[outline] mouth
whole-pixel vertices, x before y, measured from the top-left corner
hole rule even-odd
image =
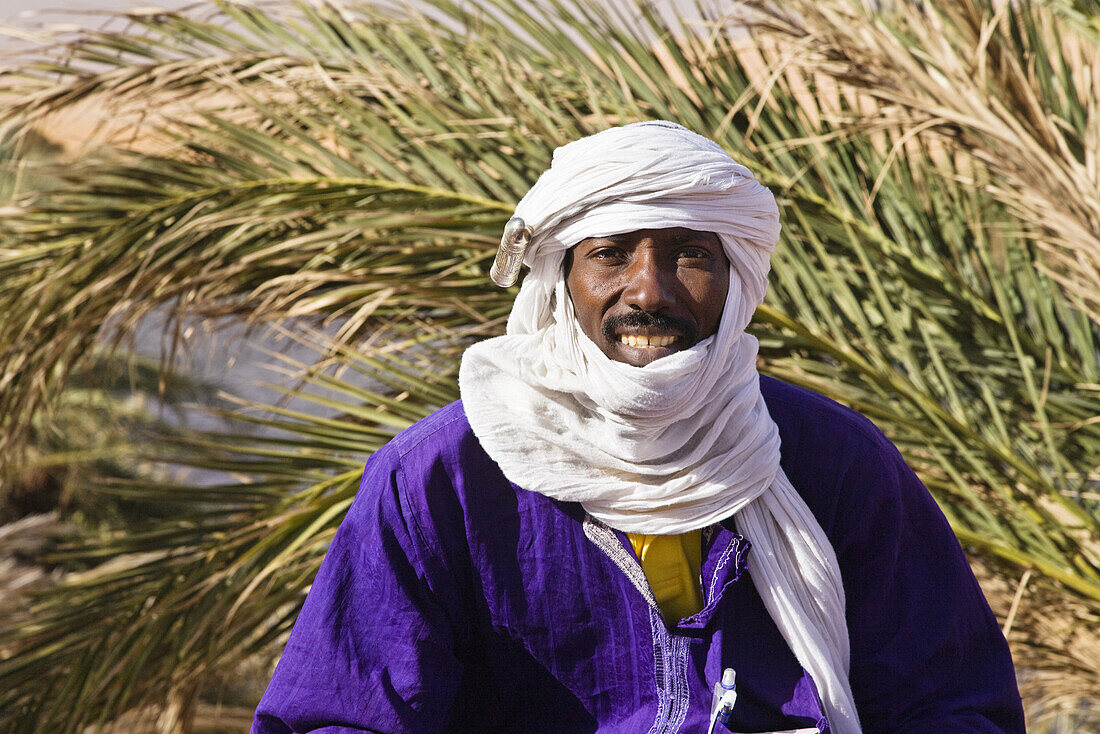
[[[625,333],[619,332],[613,342],[615,354],[612,358],[640,367],[679,351],[684,341],[683,334],[653,334]]]
[[[636,348],[647,349],[667,348],[673,345],[677,340],[677,336],[669,335],[649,335],[627,334],[620,334],[619,338],[622,345]]]
[[[605,354],[615,360],[638,366],[642,366],[691,346],[695,343],[695,328],[693,323],[681,317],[662,314],[652,314],[641,311],[609,316],[605,320],[601,328]]]

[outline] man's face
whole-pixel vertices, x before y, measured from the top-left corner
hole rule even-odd
[[[566,284],[582,331],[612,360],[642,367],[659,358],[690,347],[716,333],[729,285],[729,263],[716,234],[683,228],[638,230],[614,236],[587,238],[568,251],[565,260]]]

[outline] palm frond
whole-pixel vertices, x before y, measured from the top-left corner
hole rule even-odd
[[[453,372],[437,372],[441,356],[423,346],[413,360],[387,354],[387,348],[354,357],[341,349],[336,360],[358,377],[371,377],[380,390],[367,389],[315,367],[301,376],[302,387],[283,391],[320,409],[306,412],[273,405],[246,404],[241,412],[221,410],[229,431],[170,435],[172,455],[153,457],[237,478],[224,484],[192,486],[138,478],[113,480],[93,491],[112,502],[160,506],[163,515],[104,536],[93,536],[63,543],[41,559],[45,564],[76,569],[0,629],[0,678],[6,682],[0,701],[5,722],[60,731],[107,721],[124,710],[148,708],[163,699],[166,690],[198,688],[213,673],[267,648],[289,629],[330,539],[355,493],[365,458],[400,430],[457,396]],[[40,693],[49,688],[72,705],[58,707]],[[349,399],[338,403],[325,393],[335,387]]]

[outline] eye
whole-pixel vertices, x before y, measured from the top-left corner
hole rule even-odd
[[[681,246],[678,252],[678,256],[682,258],[693,259],[709,259],[713,257],[710,251],[704,247],[692,245]]]
[[[610,246],[596,247],[586,255],[586,259],[601,261],[619,261],[625,257],[623,251],[617,247]]]

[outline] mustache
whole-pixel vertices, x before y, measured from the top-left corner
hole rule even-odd
[[[607,317],[602,325],[602,334],[609,341],[615,341],[620,331],[631,329],[651,329],[678,332],[687,344],[695,344],[696,330],[694,324],[681,318],[660,314],[654,314],[643,311],[632,311],[625,314]]]

